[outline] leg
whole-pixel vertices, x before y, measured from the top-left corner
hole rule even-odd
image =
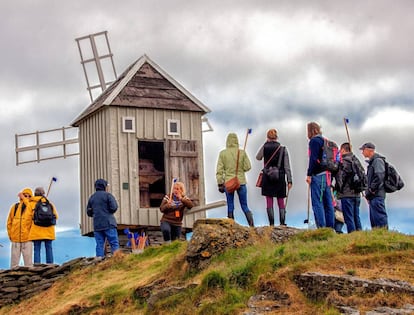
[[[226,196],[228,211],[228,218],[234,219],[234,192],[232,193],[228,193],[227,191],[225,192]]]
[[[99,257],[103,257],[105,256],[104,251],[105,239],[105,235],[104,231],[94,231],[94,235],[96,243],[96,256]]]
[[[35,240],[33,241],[34,253],[34,263],[36,264],[41,263],[41,253],[40,255],[41,249],[41,240]]]
[[[273,201],[273,197],[269,196],[266,196],[266,209],[268,217],[269,223],[270,226],[274,226],[274,214]]]
[[[52,241],[53,240],[44,240],[45,245],[46,257],[46,263],[49,264],[53,264],[54,260],[53,256]]]
[[[277,199],[279,211],[279,215],[280,225],[286,226],[285,220],[286,218],[285,200],[286,199],[278,197]]]
[[[361,198],[359,197],[355,197],[354,203],[355,201],[354,208],[354,221],[357,232],[358,231],[362,230],[362,226],[360,218],[360,206]]]
[[[321,188],[322,181],[322,177],[324,178],[326,177],[320,175],[318,176],[312,176],[311,185],[310,183],[312,208],[314,213],[315,221],[317,228],[325,227],[327,225],[326,224],[323,205],[322,200],[323,195],[322,194]]]
[[[33,264],[33,258],[32,260],[33,254],[33,245],[32,241],[26,241],[28,242],[21,243],[22,255],[23,253],[24,266],[32,266]]]
[[[325,183],[323,195],[323,204],[325,217],[326,227],[330,227],[330,228],[334,229],[334,224],[335,220],[333,203],[331,189],[326,180],[326,176],[324,176],[325,178]]]
[[[237,191],[238,196],[241,207],[246,217],[249,226],[253,227],[254,225],[252,213],[249,209],[247,203],[247,189],[245,184],[244,184],[240,186],[240,187]]]
[[[112,254],[119,249],[118,230],[114,227],[105,231],[106,239],[108,240],[109,246],[110,244]]]
[[[13,242],[11,244],[11,268],[18,266],[19,266],[21,252],[20,247],[21,247],[21,243]]]
[[[372,214],[375,224],[373,227],[385,228],[388,229],[388,220],[386,211],[385,206],[384,198],[380,197],[375,197],[375,198],[371,200],[372,208],[373,211],[369,211],[373,213]]]
[[[170,242],[172,237],[171,232],[171,225],[167,222],[163,221],[162,223],[161,221],[161,226],[160,226],[163,236],[164,241],[166,242]]]
[[[354,212],[353,205],[354,207],[354,202],[353,198],[342,198],[341,201],[341,205],[344,218],[347,229],[347,232],[350,233],[356,230],[354,216]]]
[[[171,240],[173,241],[178,239],[179,240],[181,236],[181,226],[173,225],[171,225]]]

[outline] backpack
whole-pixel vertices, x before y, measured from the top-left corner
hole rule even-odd
[[[386,193],[392,193],[401,189],[404,187],[404,183],[401,177],[395,167],[387,162],[384,157],[385,170],[384,187]]]
[[[34,211],[33,219],[35,225],[44,227],[48,227],[56,224],[56,218],[53,212],[53,208],[47,198],[43,197],[36,203],[36,205]]]
[[[321,167],[325,170],[335,173],[338,171],[339,167],[340,159],[339,150],[337,144],[333,141],[326,138],[322,138],[324,139],[324,144],[322,148],[322,158],[320,162]]]
[[[353,155],[352,157],[351,166],[352,172],[350,175],[350,188],[354,190],[355,193],[359,193],[366,190],[367,186],[368,186],[367,181],[367,177],[365,173],[365,171],[359,160]]]

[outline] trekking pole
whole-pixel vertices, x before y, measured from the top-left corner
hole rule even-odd
[[[348,142],[350,145],[351,152],[352,152],[352,148],[351,141],[348,128],[349,119],[344,117],[343,119],[346,131]]]
[[[57,181],[57,178],[56,177],[52,177],[47,191],[46,197],[48,197],[49,192],[52,185],[52,183]]]
[[[308,188],[307,201],[307,219],[304,220],[304,224],[308,224],[309,225],[310,208],[310,184],[308,184]]]
[[[245,150],[247,143],[248,135],[252,133],[252,128],[248,128],[246,134],[244,145],[243,150]]]
[[[172,199],[173,189],[174,185],[177,181],[178,180],[177,178],[173,178],[172,180],[170,192],[169,198],[171,202]]]
[[[285,207],[285,211],[287,211],[288,200],[290,189],[288,188],[286,196]]]

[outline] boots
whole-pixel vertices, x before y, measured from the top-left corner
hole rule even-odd
[[[250,210],[249,212],[245,213],[246,218],[248,223],[250,227],[254,227],[254,223],[252,213]]]
[[[269,221],[269,225],[272,226],[274,226],[274,211],[273,207],[271,208],[266,208]]]
[[[234,219],[234,212],[228,212],[228,218],[235,220]]]
[[[286,210],[282,208],[283,209],[279,209],[279,213],[280,225],[285,226],[286,226],[285,220],[286,214]]]

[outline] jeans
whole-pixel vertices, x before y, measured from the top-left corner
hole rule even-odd
[[[247,204],[247,189],[245,184],[242,184],[238,190],[237,191],[237,192],[242,210],[245,214],[250,212],[250,211]],[[226,197],[227,201],[228,213],[233,215],[234,211],[234,197],[235,193],[228,193],[226,190]]]
[[[181,226],[174,225],[168,222],[162,221],[160,226],[163,236],[164,242],[173,241],[180,238],[181,232]]]
[[[369,211],[371,226],[373,228],[387,228],[388,230],[388,220],[385,205],[385,199],[382,197],[374,197],[373,199],[369,201]]]
[[[311,194],[312,208],[314,213],[315,221],[317,228],[327,227],[334,228],[334,210],[331,193],[330,186],[328,183],[327,177],[325,173],[321,174],[315,175],[311,177]]]
[[[341,199],[341,205],[345,222],[347,228],[347,232],[350,233],[356,230],[358,231],[363,229],[362,228],[362,227],[360,219],[360,214],[359,216],[360,211],[359,206],[360,208],[360,197],[346,197]]]
[[[52,240],[35,240],[33,241],[34,249],[34,263],[41,263],[41,245],[43,241],[45,245],[46,257],[46,263],[51,264],[53,263],[53,257]]]
[[[94,231],[94,235],[96,242],[96,256],[99,257],[104,257],[105,255],[104,251],[105,241],[107,239],[110,245],[112,254],[113,253],[119,249],[118,233],[116,228],[114,227],[115,228],[110,228],[106,230],[98,231]]]

